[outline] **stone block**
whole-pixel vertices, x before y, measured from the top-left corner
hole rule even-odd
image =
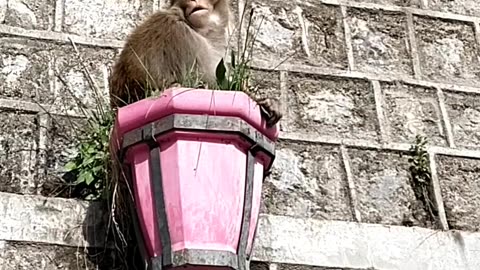
[[[278,100],[279,100],[281,96],[280,81],[280,75],[278,71],[271,71],[255,69],[251,69],[251,85],[256,88],[253,94],[254,96],[259,98],[264,97],[272,98]]]
[[[309,218],[333,220],[353,220],[353,215],[350,206],[348,194],[348,187],[339,149],[335,147],[302,143],[291,143],[283,142],[276,151],[276,159],[273,166],[273,172],[264,185],[264,201],[266,212],[271,214],[305,218]]]
[[[124,39],[135,26],[148,15],[152,13],[153,9],[153,0],[141,1],[137,0],[133,1],[129,0],[88,0],[84,1],[70,0],[65,0],[65,4],[63,31],[74,34],[99,38],[116,39]]]
[[[445,128],[443,124],[442,117],[436,92],[436,89],[426,88],[404,84],[398,82],[396,83],[382,83],[381,85],[385,103],[384,111],[386,115],[387,123],[388,136],[396,142],[407,143],[413,143],[416,135],[422,135],[427,137],[430,144],[442,146],[446,146],[446,141]]]
[[[250,261],[250,269],[253,270],[269,270],[269,263],[265,262]]]
[[[105,248],[110,246],[106,239],[106,232],[109,213],[106,202],[90,202],[72,199],[52,198],[40,196],[19,195],[8,193],[0,193],[0,202],[4,210],[0,212],[0,240],[23,242],[45,243],[59,245],[74,247]]]
[[[77,152],[76,145],[79,141],[87,127],[87,120],[80,118],[54,116],[52,120],[52,127],[49,131],[48,137],[50,142],[47,148],[46,173],[45,179],[42,182],[42,195],[48,196],[65,197],[71,197],[70,190],[66,184],[69,179],[65,179],[65,170],[64,166],[76,156]]]
[[[255,69],[251,71],[251,85],[255,87],[255,90],[252,91],[251,96],[255,99],[266,98],[270,99],[274,102],[276,102],[277,107],[280,112],[283,113],[282,98],[282,92],[280,88],[280,75],[278,71],[273,71],[259,70]],[[282,124],[280,120],[279,124],[281,129]]]
[[[88,269],[95,269],[95,264],[89,261],[83,249],[79,249],[74,247],[66,247],[51,245],[46,245],[30,243],[0,242],[0,270],[8,270],[12,269],[23,270],[41,269],[52,270],[65,270]]]
[[[348,8],[348,21],[351,31],[352,43],[355,65],[355,69],[366,72],[379,73],[391,73],[411,75],[412,71],[410,53],[407,47],[408,42],[406,26],[406,18],[404,14],[390,12],[379,10],[371,10]]]
[[[323,220],[294,218],[270,215],[262,215],[260,220],[259,227],[254,249],[253,260],[278,263],[277,269],[284,263],[303,265],[298,267],[319,266],[327,269],[358,270],[424,270],[428,269],[443,270],[454,270],[480,269],[480,261],[478,255],[480,248],[480,233],[435,230],[418,227],[410,227]],[[275,269],[275,263],[270,269]]]
[[[31,186],[35,177],[37,144],[36,140],[38,127],[35,119],[35,115],[22,114],[13,112],[4,111],[0,109],[0,192],[25,193],[29,193],[35,190],[36,186]]]
[[[287,264],[281,263],[283,264],[277,264],[277,270],[359,270],[361,269],[357,269],[337,268],[332,268],[328,267],[328,268],[323,267],[306,265],[300,264]]]
[[[351,168],[357,194],[357,205],[361,214],[362,222],[369,223],[376,223],[390,225],[406,225],[409,223],[418,226],[429,227],[430,222],[422,202],[417,200],[410,182],[410,177],[408,156],[395,152],[383,152],[371,150],[349,149],[349,154],[351,161]]]
[[[423,0],[349,0],[353,2],[370,3],[379,4],[390,5],[410,7],[420,7],[421,3],[421,1],[425,1]]]
[[[347,59],[344,44],[344,36],[342,19],[339,7],[337,6],[326,5],[317,1],[304,1],[296,3],[281,1],[253,1],[252,6],[256,9],[253,29],[260,29],[256,39],[254,57],[264,59],[271,61],[273,67],[283,62],[298,63],[324,67],[341,68],[347,68]]]
[[[445,92],[445,100],[447,112],[452,126],[452,131],[455,143],[457,147],[476,149],[480,149],[480,94],[476,94],[452,92]]]
[[[108,102],[108,82],[109,70],[116,59],[117,50],[86,47],[77,45],[78,52],[70,45],[65,45],[58,48],[55,52],[55,75],[56,79],[55,90],[55,96],[61,98],[58,106],[62,106],[62,109],[68,111],[72,110],[78,112],[78,103],[81,102],[87,107],[93,108],[99,103],[99,99],[102,102]],[[84,70],[87,69],[88,73]]]
[[[357,79],[352,79],[333,77],[327,77],[305,74],[291,73],[288,77],[288,104],[282,124],[285,131],[292,132],[301,132],[307,134],[326,136],[334,138],[342,138],[376,140],[378,139],[377,129],[378,123],[375,110],[375,104],[374,93],[368,81]]]
[[[55,45],[49,43],[33,40],[0,36],[0,98],[9,98],[30,101],[34,100],[43,103],[54,103],[53,94],[50,87],[49,72],[54,59],[53,52]]]
[[[297,17],[294,13],[295,5],[292,3],[288,3],[280,1],[263,1],[253,0],[248,7],[254,9],[252,24],[249,29],[248,16],[247,12],[243,24],[244,31],[254,40],[253,52],[254,59],[262,59],[274,61],[271,65],[276,65],[285,60],[292,60],[289,56],[294,53],[295,48],[301,44],[299,30],[300,28]]]
[[[0,97],[12,98],[37,102],[47,105],[52,105],[58,110],[74,112],[78,112],[78,101],[91,107],[98,103],[94,97],[93,87],[88,81],[88,77],[85,71],[84,66],[88,69],[93,80],[99,88],[100,95],[104,98],[108,96],[107,84],[108,70],[115,58],[116,50],[94,48],[82,46],[78,46],[78,54],[71,45],[16,38],[3,37],[0,47]]]
[[[449,83],[455,83],[469,85],[477,85],[480,81],[480,68],[476,43],[474,33],[473,25],[463,22],[451,21],[414,16],[414,27],[417,40],[422,76],[426,79]]]
[[[20,27],[26,29],[53,30],[54,22],[55,0],[7,0],[9,1],[0,1],[0,22],[11,26]],[[2,6],[2,2],[6,3]],[[2,13],[1,9],[5,10]]]
[[[459,14],[463,14],[473,16],[480,16],[480,2],[476,0],[457,0],[453,1],[437,0],[429,0],[429,8],[445,12],[450,12]]]
[[[436,156],[438,174],[443,200],[448,222],[450,229],[472,231],[480,231],[480,177],[480,160],[445,156]]]

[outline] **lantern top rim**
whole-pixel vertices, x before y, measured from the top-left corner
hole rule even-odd
[[[254,127],[260,132],[270,139],[274,141],[278,138],[279,133],[278,124],[268,128],[265,120],[262,116],[260,108],[256,102],[245,93],[240,91],[233,91],[202,89],[184,88],[171,88],[164,91],[159,97],[144,99],[118,109],[115,126],[119,135],[123,134],[173,114],[183,114],[204,115],[237,117],[242,119]]]

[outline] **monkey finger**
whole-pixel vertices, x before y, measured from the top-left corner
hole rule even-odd
[[[169,88],[181,88],[182,87],[180,83],[175,83],[171,84]]]
[[[272,114],[272,118],[270,120],[270,125],[272,126],[278,123],[282,117],[283,116],[279,111],[275,110]]]
[[[257,100],[256,98],[256,103],[259,105],[263,105],[263,104],[267,103],[267,98],[258,98]]]
[[[275,117],[273,125],[277,124],[281,119],[282,118],[282,114],[278,113],[274,115],[276,116]]]
[[[274,123],[273,122],[274,118],[272,117],[268,119],[266,125],[269,129],[270,128],[274,126]]]
[[[258,105],[265,110],[270,113],[271,111],[272,113],[272,103],[270,99],[266,98],[265,99],[261,99],[261,100],[257,102]]]
[[[269,108],[265,106],[261,105],[263,106],[260,106],[261,113],[268,117],[272,116],[271,115],[271,110],[269,110]]]
[[[271,115],[273,116],[269,119],[268,126],[269,127],[273,127],[278,121],[278,117],[274,114]]]

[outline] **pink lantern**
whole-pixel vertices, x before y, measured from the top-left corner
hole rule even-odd
[[[120,160],[128,170],[127,174],[133,190],[134,203],[132,209],[136,216],[137,239],[149,269],[159,269],[179,266],[199,268],[211,267],[243,270],[247,268],[253,245],[258,219],[263,179],[273,163],[275,152],[275,142],[279,133],[277,127],[267,128],[258,105],[243,92],[172,88],[165,91],[159,98],[142,100],[119,109],[111,139],[112,146],[117,149]]]

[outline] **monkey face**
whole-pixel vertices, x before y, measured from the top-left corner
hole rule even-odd
[[[215,23],[216,18],[216,12],[215,8],[218,2],[223,0],[184,0],[177,3],[184,12],[185,13],[185,17],[189,22],[193,28],[197,29],[201,29],[206,27],[210,25],[211,22]]]

